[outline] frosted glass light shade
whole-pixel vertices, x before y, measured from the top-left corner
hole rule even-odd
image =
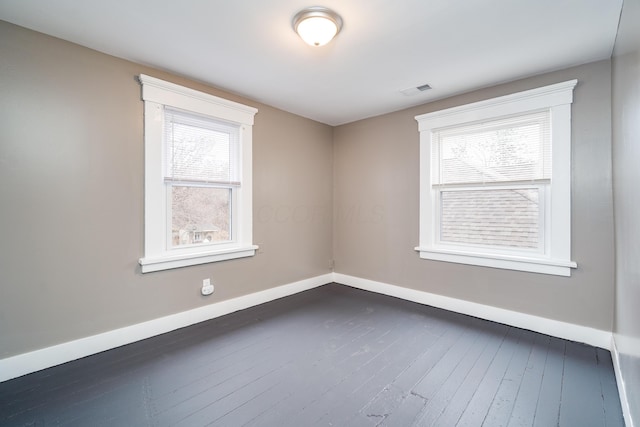
[[[294,29],[305,42],[313,46],[321,46],[330,42],[340,30],[342,26],[342,19],[335,12],[323,7],[312,7],[301,11],[293,18],[293,25]]]

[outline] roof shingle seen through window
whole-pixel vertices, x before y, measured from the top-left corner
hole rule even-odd
[[[538,189],[525,189],[476,190],[462,191],[442,191],[441,196],[441,240],[445,242],[499,246],[534,249],[538,247],[539,214],[538,201]]]

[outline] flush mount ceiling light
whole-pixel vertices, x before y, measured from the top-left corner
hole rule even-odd
[[[303,9],[294,16],[292,24],[294,29],[303,40],[310,45],[315,46],[321,46],[330,42],[341,29],[342,25],[342,18],[335,12],[327,8],[318,6]]]

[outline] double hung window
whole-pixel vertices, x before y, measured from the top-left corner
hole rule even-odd
[[[255,255],[257,247],[252,244],[251,163],[253,119],[256,109],[147,76],[141,75],[145,108],[145,255],[140,260],[142,272],[148,272]]]
[[[176,110],[165,108],[164,119],[164,179],[167,191],[168,237],[167,247],[174,248],[230,242],[233,238],[233,206],[238,204],[233,202],[241,184],[239,174],[238,127],[219,121]]]
[[[572,81],[464,106],[418,116],[421,148],[421,182],[420,245],[417,249],[421,258],[569,276],[571,268],[577,266],[570,258],[570,105],[576,81]]]

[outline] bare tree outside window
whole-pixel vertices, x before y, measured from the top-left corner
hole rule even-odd
[[[172,246],[213,243],[229,241],[231,236],[230,221],[231,208],[230,203],[230,189],[221,188],[179,186],[173,185],[171,201],[172,207]]]

